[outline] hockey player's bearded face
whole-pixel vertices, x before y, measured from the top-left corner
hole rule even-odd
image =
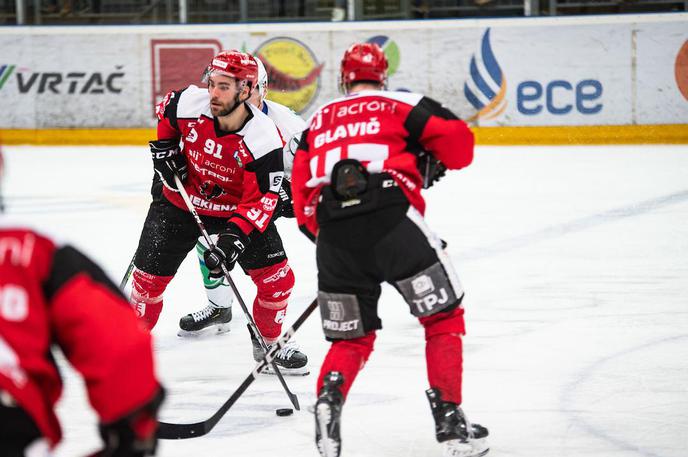
[[[228,76],[220,75],[211,75],[208,80],[208,88],[210,99],[211,112],[213,116],[220,117],[225,116],[229,114],[248,98],[246,93],[247,89],[244,82],[240,82],[235,79]]]

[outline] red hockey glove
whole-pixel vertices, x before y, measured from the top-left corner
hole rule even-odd
[[[188,170],[185,156],[181,152],[179,148],[179,140],[157,140],[149,142],[154,168],[162,180],[165,186],[172,190],[177,190],[174,174],[178,174],[183,183],[188,175]]]

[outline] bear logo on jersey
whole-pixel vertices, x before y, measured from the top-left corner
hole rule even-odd
[[[199,192],[205,199],[209,201],[213,199],[217,198],[224,194],[225,192],[219,185],[210,181],[204,181],[199,188]]]

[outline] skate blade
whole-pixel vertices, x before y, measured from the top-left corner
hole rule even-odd
[[[461,442],[457,440],[454,440],[444,443],[444,448],[443,457],[480,457],[485,455],[489,452],[489,448],[487,442],[484,438],[479,439],[469,439],[468,442]]]
[[[316,443],[318,450],[322,457],[339,457],[339,444],[333,439],[329,437],[328,431],[332,416],[330,405],[322,403],[315,407],[317,424],[320,432],[320,440]]]
[[[281,373],[285,376],[308,376],[311,372],[307,365],[300,368],[285,368],[281,366],[277,365]],[[274,376],[276,371],[272,369],[272,365],[268,365],[259,373]]]
[[[211,336],[225,333],[229,332],[231,328],[229,323],[224,324],[216,324],[197,331],[187,331],[182,329],[178,329],[177,336],[184,338],[199,338]]]
[[[278,365],[279,370],[283,375],[288,376],[306,376],[310,374],[310,369],[309,371],[308,365],[300,368],[286,368]],[[276,375],[271,365],[267,365],[261,372],[261,374],[270,375]]]

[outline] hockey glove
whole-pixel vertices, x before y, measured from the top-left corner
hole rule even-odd
[[[241,233],[239,229],[231,225],[227,230],[219,234],[216,245],[206,250],[203,255],[205,264],[209,271],[209,278],[216,278],[224,275],[221,265],[224,264],[229,271],[231,271],[240,255],[243,253],[248,242],[247,237]]]
[[[183,183],[188,175],[188,170],[185,156],[181,152],[179,146],[179,141],[176,139],[168,139],[166,140],[157,140],[149,142],[154,168],[162,180],[164,185],[170,189],[176,191],[177,189],[174,177],[176,172]]]
[[[423,188],[426,189],[431,187],[443,177],[445,176],[447,168],[444,164],[430,153],[426,151],[422,151],[418,154],[417,161],[417,167],[423,179]]]
[[[157,443],[156,433],[157,425],[157,413],[164,397],[164,392],[162,387],[151,402],[134,412],[117,421],[99,426],[100,434],[104,442],[105,448],[93,456],[95,457],[142,457],[155,454]]]
[[[279,217],[294,218],[295,216],[293,205],[293,201],[291,189],[291,183],[287,178],[283,179],[281,187],[279,191],[279,205],[277,214]]]

